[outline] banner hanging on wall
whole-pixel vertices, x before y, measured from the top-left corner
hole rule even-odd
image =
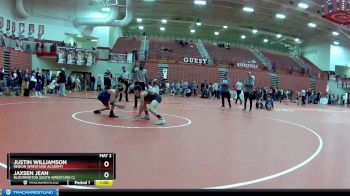
[[[94,54],[92,50],[86,50],[85,54],[86,56],[86,66],[92,66],[96,63],[94,61],[95,57],[94,59]]]
[[[24,37],[25,27],[25,23],[19,23],[19,29],[18,34],[19,38],[23,38]]]
[[[79,65],[85,65],[85,51],[82,49],[77,49],[76,52],[77,57],[76,64]]]
[[[60,64],[66,64],[67,61],[66,58],[67,55],[65,54],[67,54],[66,49],[65,47],[57,47],[57,63]]]
[[[0,17],[0,29],[1,33],[4,26],[4,17]]]
[[[44,30],[44,25],[39,25],[38,28],[38,39],[42,39],[44,34],[45,28]]]
[[[15,35],[16,29],[16,22],[13,21],[12,24],[12,35]]]
[[[68,48],[66,49],[67,53],[67,64],[76,64],[76,52],[75,48]]]
[[[29,24],[29,26],[28,37],[34,38],[32,37],[34,37],[35,25],[33,24]]]
[[[11,26],[11,21],[8,19],[7,18],[6,25],[6,33],[9,37],[10,34]]]

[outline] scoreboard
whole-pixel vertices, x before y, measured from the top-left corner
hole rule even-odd
[[[321,3],[322,11],[322,16],[327,19],[334,22],[339,24],[344,25],[350,24],[350,0],[322,0],[322,5]]]
[[[57,154],[21,153],[11,153],[7,155],[7,178],[10,182],[11,185],[21,185],[25,186],[44,185],[61,185],[96,186],[112,186],[113,182],[116,178],[116,155],[113,153],[61,153]]]

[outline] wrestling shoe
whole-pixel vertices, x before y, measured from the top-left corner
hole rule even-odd
[[[145,116],[140,119],[149,120],[150,120],[150,117],[149,116]]]
[[[93,112],[95,113],[93,114],[101,114],[101,111],[97,110]]]
[[[117,114],[116,116],[112,111],[109,116],[111,118],[118,118]]]
[[[158,125],[163,125],[167,122],[163,119],[157,121],[153,124]]]

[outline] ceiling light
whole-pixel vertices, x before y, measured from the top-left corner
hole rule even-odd
[[[160,27],[161,32],[162,31],[165,31],[165,27]]]
[[[195,33],[196,31],[193,29],[190,30],[191,33]]]
[[[220,33],[218,32],[214,32],[214,35],[218,36]]]
[[[299,3],[298,6],[299,7],[303,9],[307,9],[309,7],[308,4],[304,3]]]
[[[110,7],[103,7],[102,10],[104,12],[110,12]]]
[[[277,15],[276,13],[276,18],[281,19],[285,19],[287,17],[283,14],[278,13]]]
[[[196,24],[197,26],[201,26],[203,24],[201,22],[197,22]]]
[[[162,24],[166,24],[167,22],[167,20],[165,19],[163,19],[161,20]]]
[[[253,35],[254,34],[258,33],[258,30],[254,29],[252,31]]]
[[[77,37],[81,38],[85,36],[78,34]]]
[[[99,40],[95,39],[90,40],[93,42],[97,42]]]
[[[277,34],[276,36],[277,38],[281,38],[283,36],[281,34]]]
[[[300,39],[299,38],[295,38],[294,41],[298,43],[300,42]]]
[[[225,26],[222,27],[225,29],[227,29],[229,27],[225,25]]]
[[[194,4],[199,5],[206,5],[206,1],[204,0],[195,0],[194,3]]]
[[[143,30],[145,28],[142,26],[137,27],[141,30]]]
[[[331,33],[335,36],[339,36],[339,33],[335,31],[334,31]]]
[[[268,39],[266,39],[262,40],[266,43],[268,42]]]
[[[246,37],[247,36],[243,35],[242,34],[241,39],[245,39]]]
[[[336,41],[332,42],[336,45],[340,45],[340,43]]]
[[[250,7],[245,7],[244,6],[243,11],[248,12],[254,12],[254,9]]]
[[[137,22],[141,23],[143,21],[142,18],[137,18],[137,20],[136,18]]]
[[[314,28],[318,26],[314,23],[308,23],[308,26],[312,28]]]

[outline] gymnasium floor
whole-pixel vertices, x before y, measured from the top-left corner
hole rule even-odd
[[[272,112],[254,109],[251,113],[242,111],[241,105],[234,105],[232,109],[221,109],[219,100],[209,100],[194,98],[188,101],[179,97],[165,97],[159,108],[168,122],[165,126],[156,127],[153,123],[156,119],[152,116],[152,121],[134,120],[133,102],[128,103],[126,109],[116,112],[122,118],[118,119],[108,119],[108,112],[101,115],[96,115],[89,111],[102,107],[100,103],[93,99],[50,97],[39,98],[9,97],[0,97],[0,163],[0,185],[9,187],[6,177],[6,153],[12,152],[115,152],[117,156],[117,182],[112,188],[243,188],[346,188],[350,187],[350,121],[350,110],[345,108],[314,105],[299,107],[294,104],[287,105],[275,103],[276,110]],[[96,94],[84,94],[71,95],[76,97],[93,98]]]

